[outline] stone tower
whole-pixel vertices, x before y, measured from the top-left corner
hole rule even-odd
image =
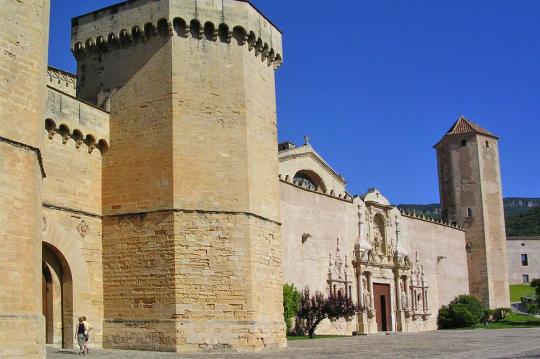
[[[41,184],[45,174],[41,159],[41,145],[44,129],[46,89],[44,79],[47,68],[47,58],[49,7],[49,0],[1,0],[0,6],[0,121],[0,259],[3,269],[0,274],[0,357],[5,357],[44,358],[44,326],[41,297],[42,285],[41,249],[42,212],[41,207]]]
[[[104,347],[170,351],[203,351],[222,350],[253,351],[286,346],[282,309],[282,247],[280,236],[275,84],[274,72],[282,60],[281,32],[246,0],[133,0],[72,19],[72,47],[78,62],[78,97],[110,110],[110,148],[103,160],[103,195]]]
[[[498,147],[498,137],[461,116],[435,147],[437,155],[440,192],[442,213],[445,220],[463,227],[466,231],[467,251],[470,287],[471,294],[479,298],[487,308],[509,307],[509,290],[505,225]]]

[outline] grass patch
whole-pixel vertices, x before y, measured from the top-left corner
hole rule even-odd
[[[482,329],[500,329],[523,328],[540,327],[540,318],[528,315],[516,313],[509,313],[505,319],[495,323],[491,323],[486,326],[483,324],[478,324],[473,328]]]
[[[535,289],[530,286],[529,284],[519,284],[517,285],[510,285],[510,290],[511,302],[518,302],[522,299],[520,297],[531,296],[535,295]]]
[[[312,339],[327,339],[344,338],[348,338],[352,336],[336,335],[317,335]],[[309,336],[287,336],[287,341],[304,340],[309,339]]]

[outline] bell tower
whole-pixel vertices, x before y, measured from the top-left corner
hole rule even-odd
[[[103,160],[104,347],[181,352],[226,350],[253,351],[286,346],[285,327],[282,314],[282,249],[280,229],[275,84],[274,72],[282,62],[281,33],[268,19],[246,0],[132,0],[73,19],[72,36],[73,51],[78,61],[78,97],[110,110],[110,147]]]
[[[470,293],[478,298],[487,308],[509,307],[509,290],[507,256],[505,224],[498,147],[498,137],[461,116],[435,147],[437,156],[441,206],[443,216],[446,221],[465,228],[466,234]]]

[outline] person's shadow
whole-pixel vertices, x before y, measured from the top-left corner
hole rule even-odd
[[[78,352],[76,350],[68,349],[54,349],[53,352],[55,354],[62,354],[73,355],[77,355]]]

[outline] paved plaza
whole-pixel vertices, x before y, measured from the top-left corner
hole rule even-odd
[[[533,329],[489,330],[469,330],[441,331],[413,334],[384,335],[364,337],[291,341],[287,350],[277,352],[253,354],[184,354],[107,350],[91,350],[90,357],[97,358],[133,359],[144,358],[173,358],[198,359],[207,358],[242,359],[307,358],[313,359],[344,358],[518,358],[540,358],[540,328]],[[68,358],[76,352],[49,347],[47,358],[52,359]]]

